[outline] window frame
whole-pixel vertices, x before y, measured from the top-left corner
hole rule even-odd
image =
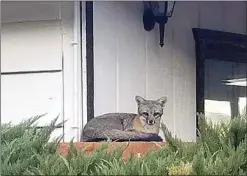
[[[247,35],[233,33],[214,30],[205,29],[199,28],[193,28],[192,31],[195,43],[196,63],[196,112],[204,114],[205,111],[204,106],[204,99],[205,101],[204,92],[205,70],[205,60],[208,59],[223,61],[239,63],[245,63],[247,67]],[[198,118],[196,115],[196,129],[200,130],[198,123]],[[247,70],[246,72],[246,78],[247,76]],[[198,135],[198,130],[196,134]],[[246,91],[247,93],[247,86]]]

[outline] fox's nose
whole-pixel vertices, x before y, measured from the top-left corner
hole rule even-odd
[[[151,125],[155,124],[154,123],[154,120],[150,120],[147,122]]]

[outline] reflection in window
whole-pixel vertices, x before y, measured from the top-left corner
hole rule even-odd
[[[247,98],[245,97],[239,97],[239,108],[240,114],[246,114],[246,104]]]
[[[205,110],[205,115],[207,119],[212,121],[213,123],[217,123],[221,121],[226,122],[230,120],[231,118],[231,109],[230,102],[224,101],[209,100],[205,100],[205,106],[206,112]],[[239,101],[238,107],[239,105],[239,111],[240,115],[246,113],[246,104],[247,98],[245,97],[239,97]]]
[[[245,63],[241,63],[221,61],[217,60],[206,59],[205,64],[205,74],[204,91],[205,89],[204,95],[205,99],[204,104],[205,114],[206,118],[212,120],[212,122],[228,121],[232,118],[236,117],[241,114],[245,111],[246,103],[246,96],[247,98],[246,91],[247,87],[246,86],[246,78],[247,68]]]
[[[220,121],[224,121],[225,122],[230,120],[231,118],[231,111],[230,102],[224,101],[209,100],[205,100],[205,115],[208,120],[210,120],[214,123],[216,123]]]

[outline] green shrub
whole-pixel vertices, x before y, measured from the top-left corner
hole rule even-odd
[[[246,114],[242,114],[242,115],[233,119],[228,123],[218,123],[214,124],[210,121],[206,121],[205,117],[201,114],[198,114],[199,118],[199,136],[196,143],[184,143],[180,140],[172,137],[170,133],[164,124],[162,124],[162,128],[167,140],[168,144],[168,148],[171,148],[175,152],[176,150],[179,154],[178,157],[185,162],[192,163],[192,169],[190,174],[203,175],[247,175],[247,121]]]
[[[122,157],[123,147],[110,153],[103,152],[109,146],[105,142],[101,147],[91,154],[88,154],[81,150],[77,150],[74,146],[73,141],[71,141],[68,154],[65,158],[59,154],[58,143],[61,138],[57,138],[53,142],[48,143],[51,134],[56,127],[62,124],[57,124],[57,118],[51,122],[51,124],[41,129],[37,129],[35,123],[42,116],[38,116],[14,126],[10,124],[2,124],[1,129],[2,144],[1,151],[1,174],[6,175],[169,175],[224,175],[247,175],[247,126],[246,115],[239,116],[228,123],[222,123],[214,124],[206,121],[205,117],[199,114],[200,130],[199,136],[196,143],[185,143],[176,137],[173,137],[164,124],[161,125],[168,144],[166,147],[162,147],[157,151],[150,151],[145,156],[138,158],[132,155],[127,162]]]
[[[1,126],[1,171],[3,175],[18,175],[24,173],[28,167],[37,167],[39,163],[37,161],[36,155],[40,154],[44,155],[57,152],[56,146],[58,141],[58,139],[52,143],[48,143],[49,138],[51,133],[56,127],[55,123],[56,123],[57,118],[48,126],[43,129],[37,130],[34,123],[42,116],[37,116],[19,124],[14,126],[10,124],[5,124]]]

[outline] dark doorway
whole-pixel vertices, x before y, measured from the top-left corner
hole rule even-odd
[[[86,71],[87,77],[87,81],[86,79],[87,85],[87,121],[91,120],[94,116],[94,46],[93,27],[93,1],[86,1],[85,3],[86,23],[86,63],[87,73]],[[80,2],[80,14],[81,20],[80,18],[81,28],[81,42],[84,42],[83,41],[82,36],[82,11],[84,3],[83,4],[81,0]],[[82,43],[81,44],[81,48],[82,47]]]

